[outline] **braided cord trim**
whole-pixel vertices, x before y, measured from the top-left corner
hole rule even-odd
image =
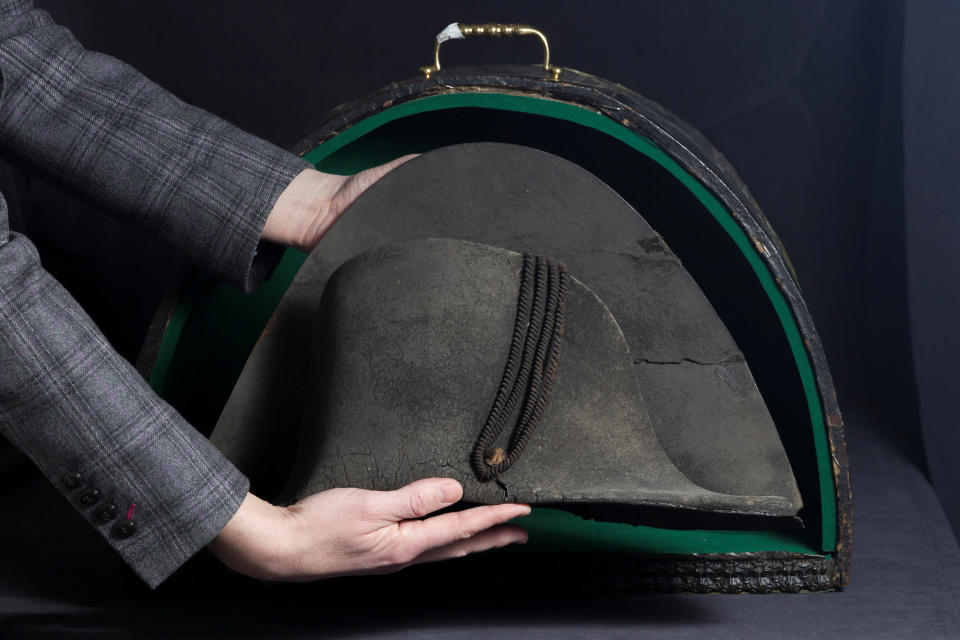
[[[470,459],[471,467],[479,480],[485,482],[495,479],[518,461],[541,418],[557,374],[563,338],[565,299],[569,284],[569,276],[565,265],[544,256],[524,254],[515,322],[506,365],[490,412],[473,448]],[[494,446],[505,430],[508,420],[517,414],[506,448]],[[520,411],[516,410],[522,396]]]

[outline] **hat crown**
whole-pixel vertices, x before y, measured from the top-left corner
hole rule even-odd
[[[471,455],[501,384],[516,318],[524,255],[509,250],[452,239],[423,239],[372,249],[344,263],[329,280],[320,299],[311,356],[312,366],[297,461],[284,495],[291,502],[324,489],[357,485],[387,491],[420,477],[447,476],[462,482],[466,503],[493,503],[509,500],[568,507],[578,505],[582,513],[597,505],[618,505],[624,520],[646,521],[651,508],[734,511],[791,510],[784,499],[769,499],[766,505],[708,491],[687,480],[663,451],[650,424],[625,338],[614,317],[600,299],[573,276],[567,295],[562,349],[550,398],[520,460],[490,483],[478,478],[471,467]],[[508,451],[509,440],[498,442]]]

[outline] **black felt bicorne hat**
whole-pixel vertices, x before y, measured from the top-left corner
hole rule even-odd
[[[307,259],[246,364],[211,439],[238,467],[284,502],[340,485],[389,490],[423,477],[450,476],[464,484],[464,502],[484,504],[508,500],[560,508],[603,519],[668,526],[767,526],[792,522],[802,502],[780,439],[740,352],[702,293],[661,239],[627,203],[590,174],[568,162],[535,150],[499,144],[472,144],[438,150],[401,166],[360,197]]]

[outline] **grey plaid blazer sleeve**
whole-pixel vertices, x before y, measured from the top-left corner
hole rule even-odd
[[[274,267],[282,248],[258,241],[268,213],[287,183],[311,164],[200,109],[187,105],[118,59],[83,49],[68,30],[53,23],[47,12],[31,9],[31,0],[0,0],[0,149],[11,161],[30,166],[50,180],[123,217],[131,217],[186,252],[192,260],[218,277],[249,291]]]
[[[259,242],[264,220],[282,190],[307,163],[179,100],[116,59],[85,51],[68,32],[25,0],[0,0],[0,151],[120,215],[138,221],[188,253],[199,265],[247,290],[272,268],[279,249]],[[27,454],[140,576],[153,588],[222,530],[248,491],[248,481],[204,438],[150,390],[129,364],[119,357],[68,293],[41,266],[39,256],[29,239],[8,230],[6,205],[0,201],[0,432]]]

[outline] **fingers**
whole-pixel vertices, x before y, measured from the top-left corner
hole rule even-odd
[[[447,478],[429,478],[416,481],[397,490],[376,493],[372,497],[374,503],[369,510],[393,522],[403,520],[421,518],[433,512],[457,502],[462,496],[462,486],[455,480]]]
[[[419,154],[409,154],[395,159],[388,162],[362,171],[346,180],[331,204],[331,209],[338,215],[366,190],[383,177],[397,167],[417,156]]]
[[[515,543],[525,543],[528,538],[527,532],[520,527],[513,525],[499,525],[468,538],[440,547],[427,550],[414,559],[410,564],[418,564],[445,560],[462,557],[471,554],[505,546]]]
[[[407,550],[411,557],[417,557],[428,551],[466,540],[478,534],[515,518],[530,514],[530,505],[520,504],[501,504],[476,507],[462,511],[448,513],[421,520],[409,520],[399,523],[400,543]]]
[[[393,169],[415,157],[418,154],[409,154],[350,176],[333,175],[307,169],[292,182],[280,197],[264,228],[264,238],[280,241],[307,252],[312,250],[345,210],[366,190]]]
[[[464,493],[460,483],[451,478],[431,478],[418,481],[394,491],[373,491],[345,488],[333,489],[314,494],[287,508],[276,507],[249,495],[235,517],[210,547],[226,564],[246,574],[263,579],[307,580],[338,575],[391,572],[412,564],[453,558],[526,540],[528,534],[520,527],[504,525],[507,521],[530,513],[529,505],[507,504],[484,506],[418,519],[457,502]],[[261,510],[267,517],[263,526],[241,527],[248,520],[257,525]]]

